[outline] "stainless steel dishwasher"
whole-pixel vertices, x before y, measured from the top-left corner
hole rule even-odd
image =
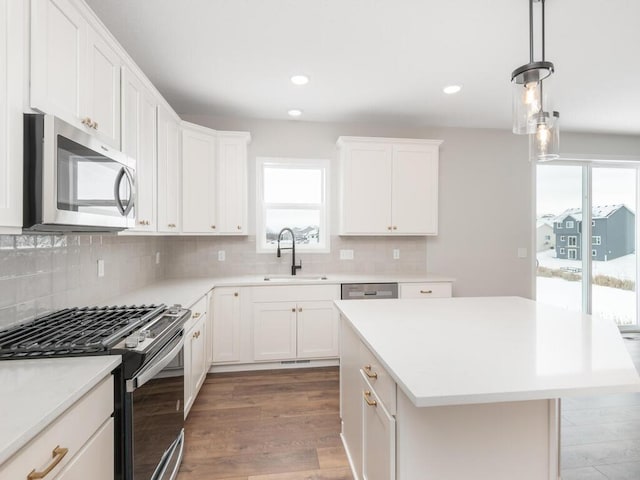
[[[369,299],[398,299],[398,283],[343,283],[341,286],[341,299],[344,300]]]

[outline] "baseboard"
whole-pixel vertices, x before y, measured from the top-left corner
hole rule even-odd
[[[272,362],[241,364],[212,365],[209,370],[209,373],[222,373],[229,372],[252,371],[286,369],[291,369],[310,368],[332,366],[339,366],[339,359],[327,359],[325,360],[317,360],[286,362]]]

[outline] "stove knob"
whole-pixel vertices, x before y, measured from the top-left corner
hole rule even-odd
[[[130,336],[125,339],[125,346],[126,348],[130,348],[132,349],[137,347],[139,342],[139,336],[135,334]]]

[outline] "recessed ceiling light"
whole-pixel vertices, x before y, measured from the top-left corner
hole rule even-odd
[[[288,115],[292,117],[299,117],[303,114],[302,110],[296,109],[291,109],[288,111]]]
[[[290,79],[293,84],[298,85],[305,85],[310,82],[309,81],[309,77],[305,75],[299,74],[297,75],[293,75]]]
[[[453,94],[457,93],[461,90],[461,86],[457,85],[450,85],[443,88],[443,92],[446,94]]]

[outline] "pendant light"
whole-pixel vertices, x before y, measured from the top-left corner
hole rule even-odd
[[[556,111],[550,112],[541,111],[534,116],[535,133],[531,134],[529,140],[529,158],[533,161],[549,161],[559,158],[559,112]]]
[[[535,134],[538,128],[539,114],[544,112],[544,106],[548,104],[548,99],[543,95],[542,82],[554,72],[554,64],[545,60],[545,21],[544,8],[545,0],[529,0],[529,26],[530,58],[528,63],[519,67],[512,72],[511,78],[513,94],[513,134]],[[534,61],[533,2],[541,4],[541,61]],[[549,118],[553,118],[552,114]]]

